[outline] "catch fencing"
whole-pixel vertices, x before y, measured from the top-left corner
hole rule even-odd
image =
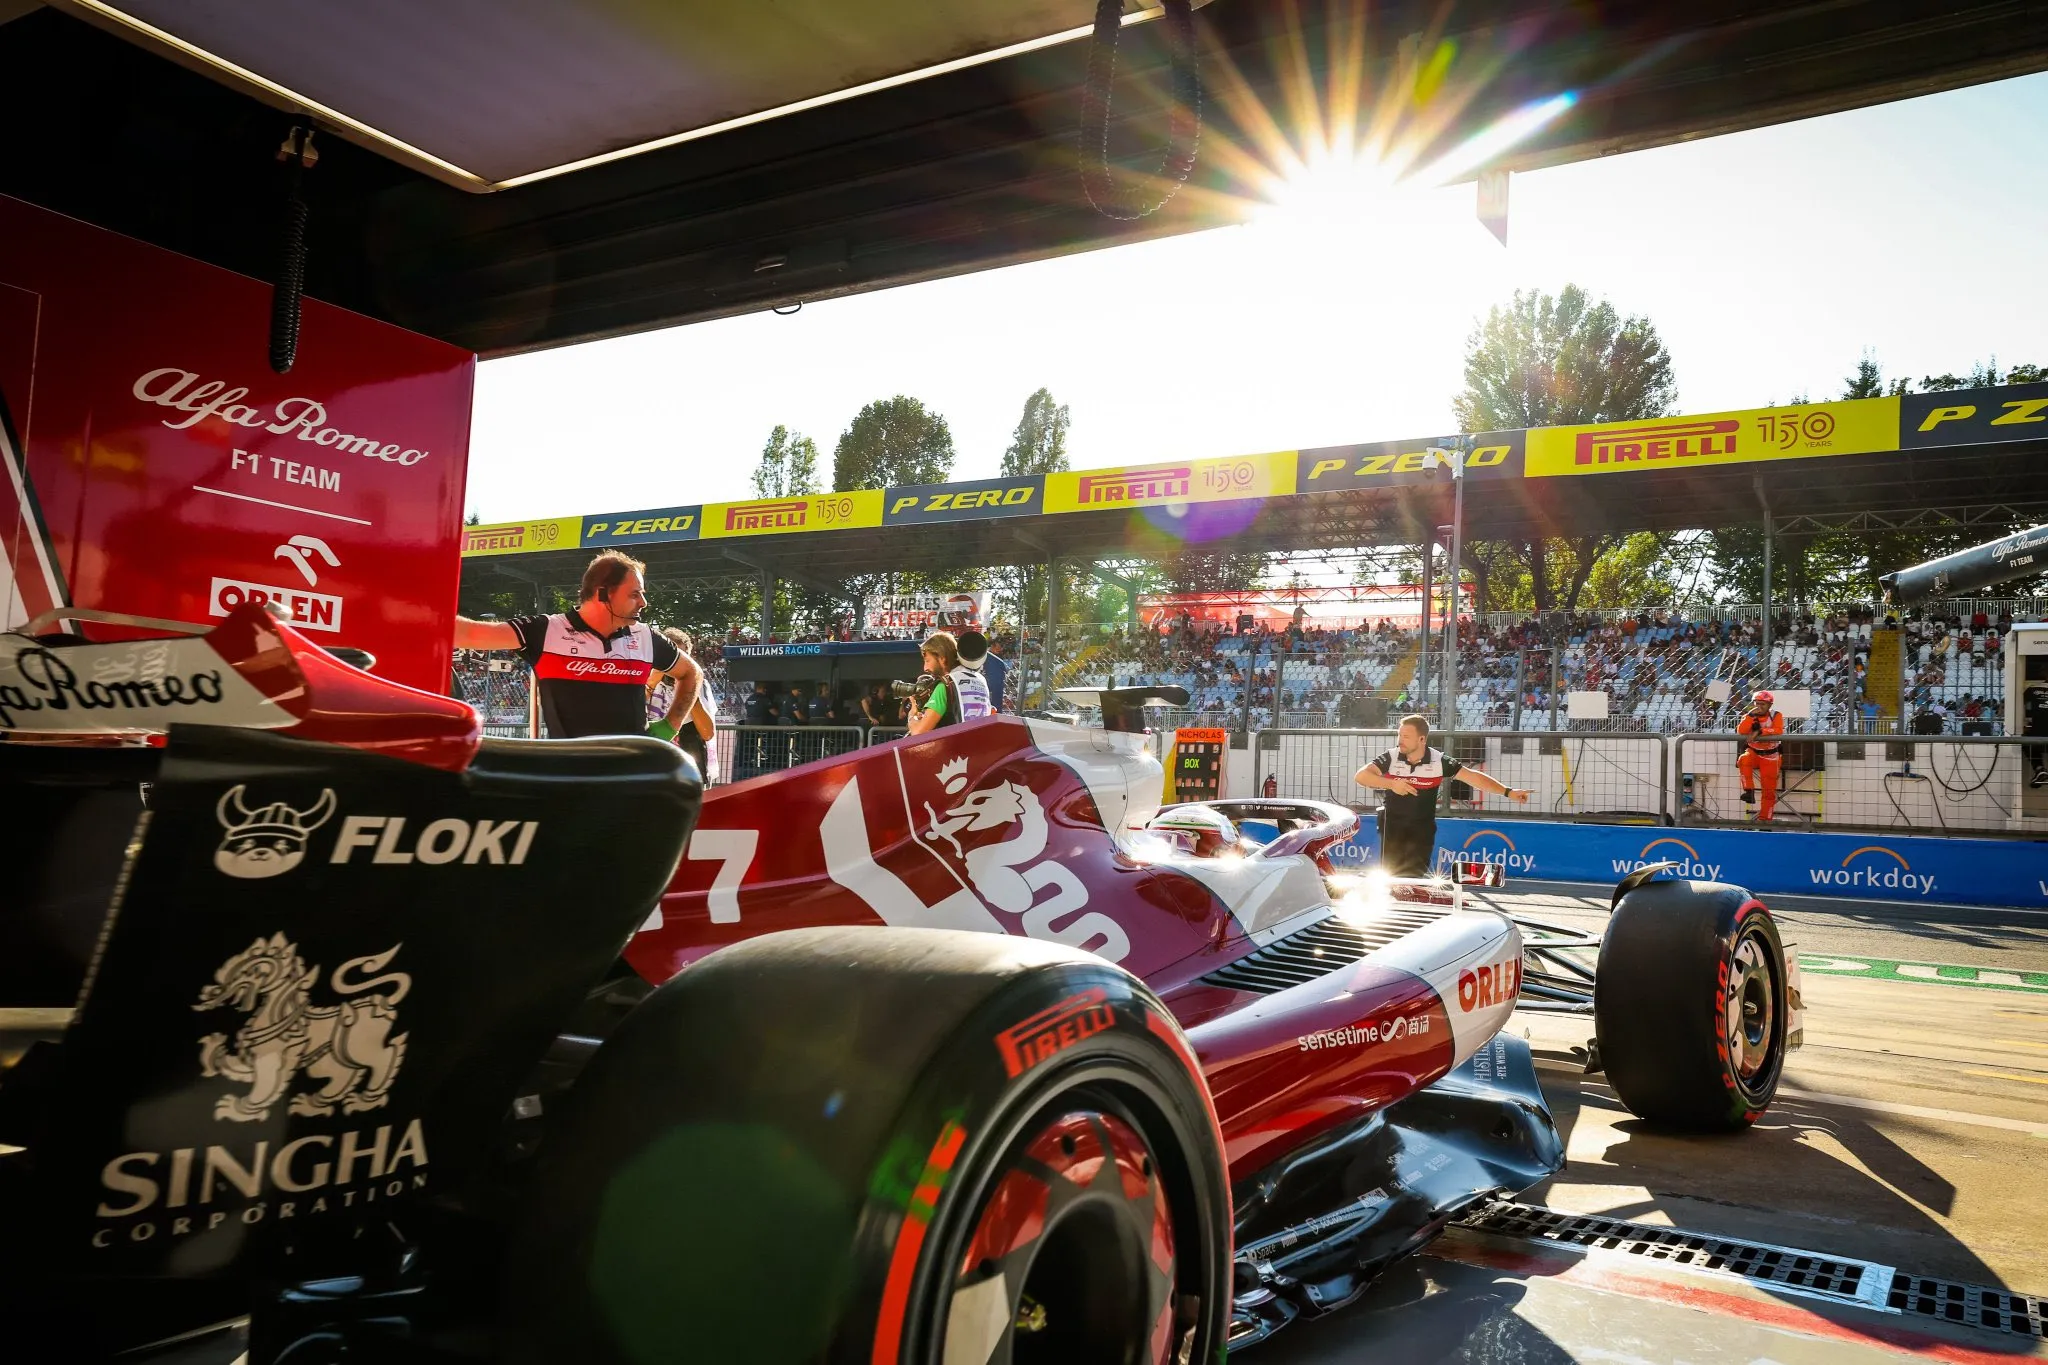
[[[459,662],[453,674],[457,696],[477,711],[487,736],[527,739],[540,733],[530,675],[524,666],[507,660],[477,660],[473,658]]]
[[[1909,830],[1917,834],[2048,833],[2048,740],[2010,737],[1817,735],[1788,738],[1783,747],[1775,826],[1820,829]],[[1723,825],[1748,823],[1755,807],[1743,804],[1738,741],[1732,734],[1686,734],[1673,737],[1671,779],[1678,824]]]
[[[1479,768],[1511,788],[1528,790],[1532,797],[1524,806],[1455,782],[1440,800],[1441,814],[1483,810],[1489,815],[1522,815],[1558,819],[1661,823],[1673,812],[1668,783],[1668,746],[1665,736],[1637,732],[1583,731],[1537,734],[1502,731],[1457,732],[1449,741],[1449,756]],[[1376,809],[1381,793],[1356,785],[1355,774],[1363,766],[1397,744],[1396,730],[1277,730],[1257,732],[1252,791],[1262,793],[1267,776],[1274,776],[1278,794]]]
[[[718,729],[710,746],[712,772],[706,776],[708,785],[724,785],[823,759],[842,756],[863,748],[865,732],[860,726],[794,726],[778,727],[742,725]]]

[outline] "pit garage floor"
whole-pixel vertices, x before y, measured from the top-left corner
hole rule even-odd
[[[1565,1171],[1524,1197],[1525,1212],[1479,1229],[1456,1227],[1381,1278],[1361,1300],[1323,1319],[1297,1323],[1241,1357],[1249,1365],[1597,1365],[1804,1365],[1925,1359],[1976,1364],[2048,1358],[2040,1317],[2048,1291],[2048,912],[1782,898],[1773,903],[1806,968],[1807,1036],[1772,1112],[1750,1133],[1715,1139],[1666,1137],[1635,1121],[1583,1061],[1591,1021],[1521,1013],[1511,1027],[1529,1037],[1569,1155]],[[1528,883],[1495,896],[1501,909],[1590,929],[1602,924],[1609,888]],[[241,1352],[234,1332],[173,1353],[180,1365],[229,1365]],[[1855,1290],[1814,1293],[1786,1280],[1818,1274]],[[1704,1235],[1682,1243],[1669,1229]],[[1817,1265],[1781,1250],[1818,1254]]]
[[[1244,1358],[1262,1365],[1334,1365],[1338,1362],[1756,1365],[1924,1358],[1967,1363],[2048,1358],[2039,1317],[2048,1277],[2048,913],[1778,897],[1772,903],[1805,964],[1806,1048],[1793,1056],[1777,1105],[1752,1132],[1720,1139],[1677,1138],[1648,1131],[1583,1064],[1590,1021],[1521,1013],[1510,1027],[1529,1037],[1569,1155],[1564,1172],[1523,1199],[1559,1215],[1596,1215],[1638,1228],[1537,1216],[1511,1220],[1506,1235],[1455,1228],[1339,1314],[1294,1325]],[[1867,1305],[1699,1265],[1713,1248],[1674,1257],[1670,1227],[1740,1243],[1818,1253],[1851,1272]],[[1577,927],[1599,928],[1609,888],[1527,884],[1496,895],[1500,908]]]

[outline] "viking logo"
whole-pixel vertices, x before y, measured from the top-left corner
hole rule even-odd
[[[245,786],[238,784],[221,796],[216,813],[225,833],[213,860],[218,871],[239,879],[263,879],[287,873],[304,859],[308,835],[331,817],[336,805],[333,791],[325,788],[317,801],[304,811],[295,810],[281,800],[251,811],[244,799]]]
[[[293,945],[280,933],[256,941],[223,964],[200,994],[194,1011],[231,1007],[249,1015],[230,1046],[226,1034],[210,1034],[200,1040],[201,1072],[206,1077],[225,1077],[249,1086],[247,1093],[220,1095],[215,1104],[215,1118],[241,1122],[263,1121],[301,1071],[322,1083],[317,1091],[292,1096],[288,1108],[291,1114],[315,1116],[366,1111],[384,1106],[405,1054],[408,1034],[391,1035],[397,1007],[409,991],[411,979],[406,972],[383,972],[401,947],[345,961],[330,975],[329,988],[344,999],[333,1005],[314,1005],[309,998],[322,976],[319,965],[307,970]]]

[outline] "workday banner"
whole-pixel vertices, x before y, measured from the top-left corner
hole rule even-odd
[[[2034,841],[1874,836],[1869,834],[1672,828],[1539,822],[1450,819],[1439,821],[1438,860],[1446,865],[1453,856],[1502,864],[1508,878],[1609,884],[1650,863],[1670,861],[1691,878],[1736,883],[1764,896],[1797,894],[1856,899],[2019,907],[2048,906],[2048,843]],[[1366,868],[1377,861],[1377,836],[1367,821],[1355,839],[1331,851],[1338,861]]]

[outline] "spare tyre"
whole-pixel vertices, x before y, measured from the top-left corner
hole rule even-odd
[[[1072,949],[1015,937],[933,930],[835,928],[773,934],[719,951],[651,994],[602,1046],[550,1123],[507,1263],[503,1355],[511,1360],[788,1362],[1106,1361],[1148,1365],[1220,1359],[1229,1303],[1229,1194],[1208,1092],[1176,1023],[1143,983],[1110,963]]]
[[[1781,1078],[1793,1016],[1789,1004],[1787,959],[1775,922],[1762,902],[1737,885],[1681,880],[1641,880],[1623,882],[1601,945],[1595,980],[1595,1019],[1600,1059],[1610,1085],[1630,1111],[1657,1124],[1690,1131],[1729,1131],[1751,1125],[1769,1108]]]

